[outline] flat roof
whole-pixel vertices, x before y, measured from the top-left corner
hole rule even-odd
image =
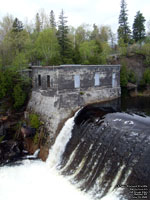
[[[55,69],[53,68],[57,69],[55,68],[59,69],[57,68],[73,67],[118,67],[122,66],[118,64],[119,65],[106,65],[108,64],[104,65],[88,65],[74,64],[63,64],[65,65],[53,66],[32,66],[32,68],[45,69]]]

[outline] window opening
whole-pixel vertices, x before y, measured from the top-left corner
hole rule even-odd
[[[99,86],[100,84],[100,77],[99,73],[96,73],[94,78],[95,80],[95,86]]]
[[[80,88],[80,75],[75,75],[74,78],[74,87],[76,88]]]
[[[112,76],[112,87],[116,87],[117,85],[116,77],[116,73],[113,73]]]
[[[41,86],[41,75],[38,75],[38,85]]]
[[[47,87],[50,87],[50,77],[51,76],[47,75]]]

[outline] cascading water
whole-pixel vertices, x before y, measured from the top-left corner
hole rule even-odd
[[[34,161],[24,160],[21,166],[5,167],[0,168],[0,200],[36,199],[42,199],[46,200],[51,199],[56,200],[61,199],[70,200],[77,199],[81,200],[96,199],[102,200],[143,199],[141,198],[149,199],[148,191],[150,186],[150,129],[150,117],[144,117],[133,114],[121,113],[115,112],[111,109],[104,108],[97,106],[90,106],[84,108],[80,111],[72,118],[67,121],[62,129],[49,153],[49,156],[46,163],[39,161]]]
[[[29,199],[29,200],[33,199],[40,200],[42,199],[47,200],[51,199],[54,200],[58,200],[62,199],[68,200],[72,199],[73,200],[80,199],[85,200],[89,200],[90,198],[77,189],[71,184],[65,178],[59,174],[58,170],[56,170],[56,167],[59,163],[62,155],[65,150],[65,146],[71,136],[71,131],[73,127],[74,123],[74,118],[72,118],[67,121],[65,125],[61,131],[54,145],[50,151],[49,156],[46,163],[39,161],[32,161],[27,159],[22,162],[22,165],[9,166],[1,167],[0,170],[0,200],[21,200],[19,199],[25,200]]]
[[[150,157],[148,156],[150,153],[150,117],[144,117],[133,114],[121,113],[111,113],[107,114],[106,108],[102,110],[97,107],[90,106],[80,111],[78,115],[75,119],[75,125],[72,132],[72,136],[67,145],[60,164],[61,173],[66,176],[71,177],[71,182],[76,183],[79,188],[91,194],[93,199],[100,199],[104,197],[104,199],[110,198],[119,199],[146,199],[150,198],[148,193],[150,185]]]

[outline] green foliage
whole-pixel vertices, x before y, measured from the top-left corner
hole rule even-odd
[[[13,90],[13,94],[12,94],[14,101],[14,106],[13,104],[14,108],[18,108],[17,109],[21,107],[24,103],[26,98],[26,94],[23,90],[20,84],[18,84],[20,83],[16,84]]]
[[[142,84],[145,85],[150,85],[150,68],[147,68],[144,73],[143,75]]]
[[[2,142],[5,136],[0,136],[0,144]]]
[[[13,21],[12,31],[15,32],[19,32],[23,30],[23,23],[22,22],[17,19],[19,18],[15,18],[14,23]]]
[[[134,71],[132,70],[131,69],[128,73],[128,82],[135,84],[137,80],[137,77]]]
[[[17,72],[13,69],[11,68],[7,68],[9,69],[1,69],[0,72],[0,99],[7,98],[13,108],[17,109],[21,107],[24,104],[29,92],[29,88],[30,84],[29,80],[25,79],[27,78],[22,78],[19,72]]]
[[[36,45],[36,49],[39,56],[43,61],[43,65],[52,65],[59,64],[60,61],[59,56],[60,58],[59,50],[59,46],[58,41],[56,35],[56,31],[54,29],[48,28],[39,33],[38,37],[35,44]]]
[[[38,34],[41,30],[41,22],[40,17],[38,12],[36,15],[35,29],[35,30]]]
[[[95,40],[90,40],[92,41],[86,41],[81,44],[79,49],[82,60],[82,64],[105,64],[106,62],[107,57],[109,52],[109,48],[107,44],[107,43],[96,42]]]
[[[30,122],[30,126],[37,129],[39,128],[40,124],[39,116],[36,114],[30,114],[29,117]]]
[[[80,91],[80,95],[84,95],[84,92],[82,91]]]
[[[120,73],[120,81],[121,87],[126,87],[128,82],[128,75],[126,66],[123,62]]]
[[[128,44],[130,40],[130,36],[131,32],[128,24],[128,20],[127,9],[126,10],[127,5],[125,1],[126,0],[121,0],[121,8],[119,18],[119,24],[118,33],[118,37],[119,41],[121,38],[125,44],[126,43]]]
[[[50,15],[50,27],[55,29],[56,27],[55,16],[53,10],[51,10]]]
[[[122,56],[126,56],[127,54],[127,45],[124,41],[123,38],[120,38],[118,44],[119,42],[119,51]]]
[[[62,64],[69,63],[67,64],[73,63],[72,58],[73,54],[72,53],[72,45],[71,41],[70,41],[68,36],[69,30],[67,25],[67,21],[65,15],[64,17],[64,13],[62,9],[60,16],[59,17],[58,31],[57,34],[58,40],[60,47],[61,62],[64,63]]]
[[[26,68],[27,68],[28,64],[28,59],[27,59],[25,54],[23,53],[18,53],[14,59],[12,63],[12,67],[13,65],[16,69],[17,70],[22,70]]]
[[[36,146],[39,142],[39,133],[38,132],[34,135],[33,142]]]
[[[139,53],[145,56],[145,63],[149,68],[150,64],[150,43],[148,43],[150,42],[146,43],[143,45],[142,46],[139,51]]]
[[[145,40],[145,34],[146,36],[145,30],[145,26],[144,24],[146,20],[145,19],[140,11],[138,11],[135,17],[133,25],[133,38],[136,42],[139,41],[141,42],[144,38]]]
[[[5,75],[3,74],[5,73],[0,73],[0,98],[4,98],[6,96],[8,88],[8,83]]]

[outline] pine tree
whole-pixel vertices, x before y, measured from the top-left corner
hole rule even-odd
[[[19,32],[23,31],[23,23],[22,22],[17,19],[19,18],[15,18],[15,20],[14,20],[12,28],[13,32]]]
[[[60,15],[59,18],[58,33],[57,31],[58,40],[60,47],[60,53],[62,58],[62,62],[63,64],[68,63],[72,63],[72,48],[71,50],[72,46],[70,39],[69,41],[68,34],[69,30],[68,29],[66,17],[64,15],[64,11],[62,10]]]
[[[93,40],[98,40],[99,38],[99,30],[96,24],[93,24],[93,31],[91,33],[90,39]]]
[[[39,33],[41,30],[41,23],[39,13],[36,14],[36,18],[35,21],[36,19],[35,24],[35,30]]]
[[[142,41],[145,37],[146,33],[145,32],[145,26],[144,24],[146,20],[145,19],[140,11],[138,11],[135,17],[133,25],[133,38],[136,42],[138,41]]]
[[[118,35],[118,39],[123,39],[124,43],[127,43],[125,44],[129,43],[130,37],[131,32],[128,24],[128,20],[127,9],[126,10],[127,5],[125,1],[126,0],[121,0],[121,9],[119,17],[119,22]]]
[[[51,10],[50,15],[50,27],[52,28],[56,28],[55,16],[53,10]]]

